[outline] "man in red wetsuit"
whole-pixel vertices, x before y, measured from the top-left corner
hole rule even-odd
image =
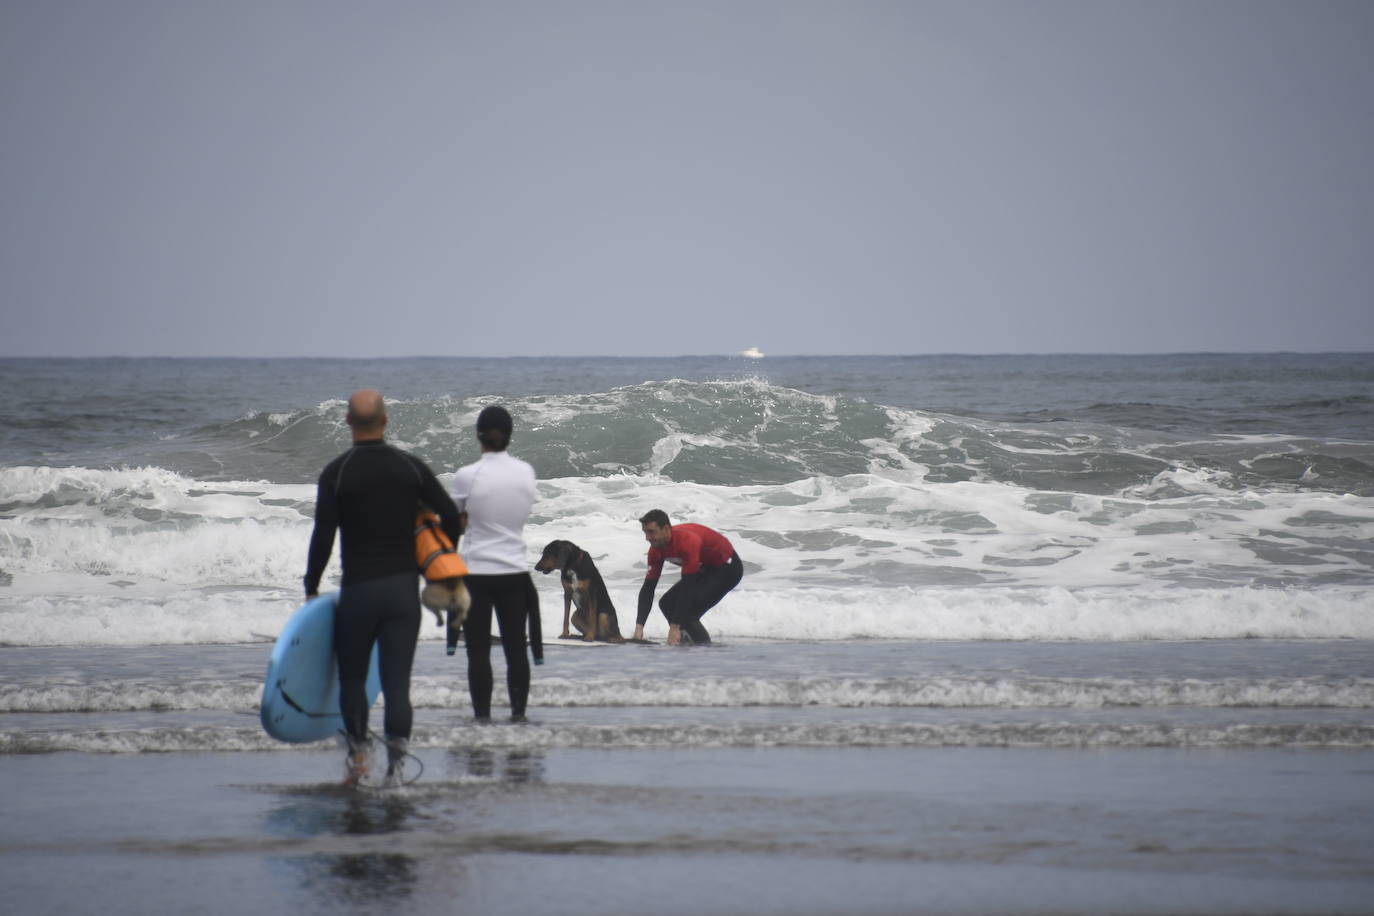
[[[699,619],[741,581],[743,573],[742,562],[729,541],[723,535],[703,525],[688,523],[672,525],[663,510],[655,509],[643,516],[639,521],[650,548],[648,554],[649,569],[639,595],[634,639],[643,639],[643,628],[651,610],[655,591],[665,560],[681,567],[683,576],[663,595],[659,605],[670,625],[667,642],[671,645],[682,644],[684,635],[691,644],[710,644],[710,636]]]

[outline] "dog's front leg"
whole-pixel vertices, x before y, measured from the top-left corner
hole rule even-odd
[[[570,589],[564,585],[564,605],[563,622],[561,638],[571,638],[570,623],[570,616],[572,601],[572,594]]]
[[[599,631],[599,616],[596,597],[594,589],[588,587],[586,591],[586,614],[588,626],[584,637],[585,641],[595,641]]]

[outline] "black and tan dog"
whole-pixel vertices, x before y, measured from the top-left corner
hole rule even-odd
[[[574,638],[569,628],[570,621],[586,641],[602,640],[615,643],[624,643],[619,629],[616,611],[600,574],[590,556],[575,544],[565,540],[555,540],[546,545],[535,569],[546,574],[556,569],[561,571],[561,580],[564,591],[564,617],[561,638]],[[569,614],[575,604],[577,612]]]

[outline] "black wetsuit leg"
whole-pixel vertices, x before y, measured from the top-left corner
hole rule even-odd
[[[737,553],[733,553],[730,562],[723,566],[701,568],[695,587],[685,597],[680,582],[671,587],[660,600],[660,607],[670,623],[679,625],[695,644],[710,644],[710,635],[701,623],[701,617],[722,600],[725,595],[737,586],[742,579],[743,571],[742,563]]]
[[[373,644],[378,644],[379,670],[385,702],[385,733],[388,738],[409,738],[412,730],[413,712],[409,694],[409,683],[421,620],[416,573],[405,572],[346,585],[341,591],[335,618],[335,651],[339,666],[340,688],[340,708],[348,735],[357,741],[366,739],[369,709],[365,687]]]
[[[470,693],[475,717],[479,719],[490,719],[493,676],[490,658],[491,626],[494,611],[500,631],[507,672],[507,685],[512,716],[524,716],[526,708],[530,683],[530,666],[526,651],[526,618],[531,609],[531,598],[538,599],[528,572],[496,575],[469,575],[466,580],[472,603],[464,626]]]

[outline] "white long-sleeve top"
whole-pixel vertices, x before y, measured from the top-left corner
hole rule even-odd
[[[471,573],[477,575],[494,575],[528,571],[523,528],[537,499],[536,477],[533,468],[526,462],[504,452],[484,452],[478,461],[460,468],[456,473],[453,486],[453,497],[460,511],[468,513],[468,524],[460,551]]]

